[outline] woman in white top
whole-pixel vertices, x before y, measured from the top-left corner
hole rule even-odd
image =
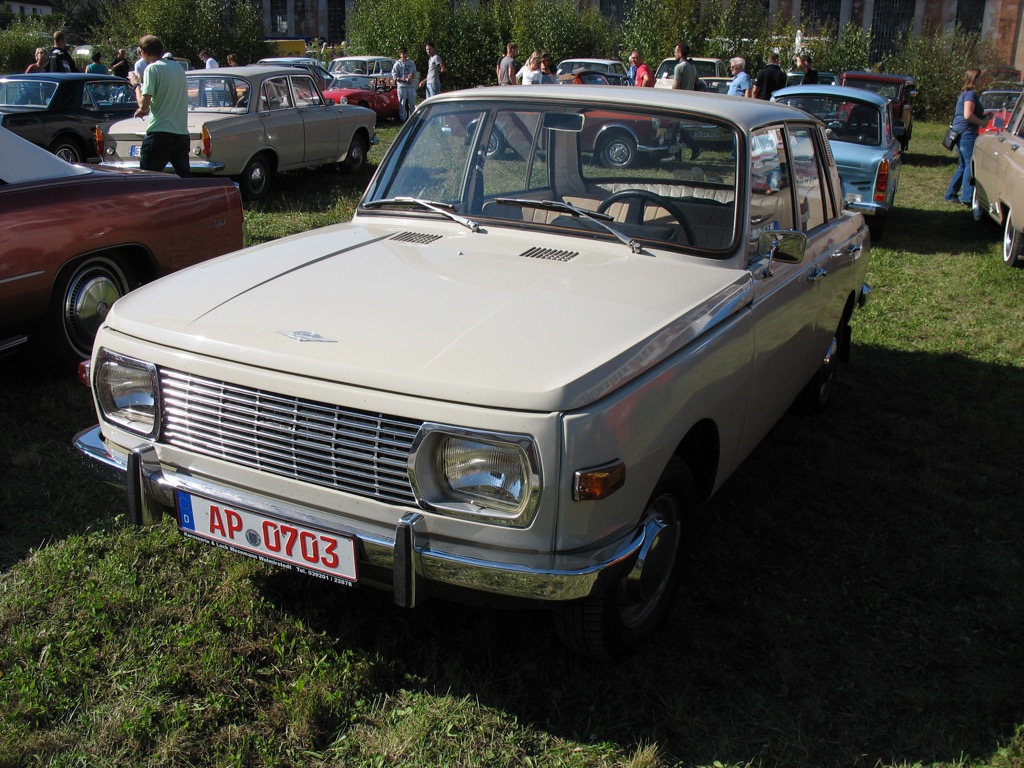
[[[543,76],[541,69],[541,53],[535,50],[531,55],[526,63],[517,75],[523,85],[541,84]]]

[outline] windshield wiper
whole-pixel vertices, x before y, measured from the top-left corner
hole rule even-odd
[[[455,206],[449,204],[410,197],[401,196],[397,197],[370,201],[362,205],[367,208],[373,208],[396,204],[401,205],[417,205],[423,208],[442,215],[466,227],[474,232],[479,232],[480,228],[478,222],[455,213]]]
[[[506,198],[496,198],[495,202],[500,204],[564,212],[574,216],[586,219],[595,223],[603,228],[631,249],[632,253],[642,253],[642,248],[639,242],[634,239],[627,237],[606,223],[615,219],[612,215],[578,207],[564,202],[554,201],[539,201],[526,199]]]

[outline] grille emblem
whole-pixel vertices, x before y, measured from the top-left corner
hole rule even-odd
[[[337,343],[336,340],[326,338],[315,332],[305,331],[279,331],[278,333],[296,341],[305,342]]]

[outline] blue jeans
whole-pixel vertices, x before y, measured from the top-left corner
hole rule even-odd
[[[975,142],[977,135],[975,131],[961,133],[958,145],[958,165],[944,195],[947,200],[954,200],[959,196],[961,203],[972,204],[974,188],[971,182],[971,164]]]
[[[440,83],[433,84],[428,81],[425,86],[426,98],[429,98],[436,95],[440,93]]]

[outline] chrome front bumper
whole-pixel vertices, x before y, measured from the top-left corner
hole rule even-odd
[[[446,541],[441,549],[431,540],[426,516],[412,509],[403,515],[394,531],[380,533],[346,527],[342,519],[336,532],[357,539],[360,565],[391,570],[395,603],[405,607],[416,606],[418,589],[428,582],[490,594],[546,602],[562,602],[584,598],[601,590],[631,570],[652,531],[642,526],[621,540],[590,550],[571,553],[498,552],[470,544],[456,545]],[[241,500],[235,490],[216,486],[184,473],[165,472],[151,446],[126,454],[111,452],[103,441],[98,425],[76,434],[73,445],[106,480],[127,489],[129,521],[143,525],[158,523],[165,509],[173,508],[173,491],[179,490],[247,505],[270,516],[290,519],[275,502],[248,494]]]

